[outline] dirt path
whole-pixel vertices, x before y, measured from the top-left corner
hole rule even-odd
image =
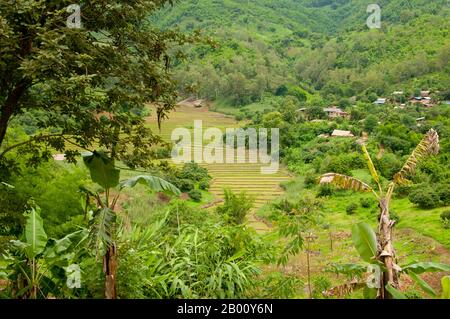
[[[282,166],[276,174],[265,175],[261,173],[261,166],[267,166],[267,164],[253,163],[238,164],[234,163],[209,164],[201,163],[201,166],[206,167],[213,178],[210,190],[213,195],[216,195],[214,200],[223,199],[223,188],[228,188],[235,192],[243,191],[254,197],[255,203],[254,208],[248,218],[248,224],[259,232],[265,232],[270,230],[270,225],[267,223],[258,219],[255,213],[259,208],[283,194],[283,189],[279,186],[281,182],[288,181],[290,178],[286,170]],[[197,108],[185,105],[177,107],[177,109],[169,115],[169,119],[163,122],[161,134],[165,140],[170,140],[173,129],[180,127],[188,128],[192,132],[194,120],[203,120],[203,133],[207,128],[214,127],[218,127],[223,133],[228,128],[238,127],[238,123],[232,118],[219,113],[209,111],[207,107]],[[157,130],[155,115],[153,115],[147,119],[152,128]],[[193,150],[201,146],[193,145]]]

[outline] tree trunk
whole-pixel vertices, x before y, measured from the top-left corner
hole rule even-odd
[[[381,274],[378,298],[383,299],[391,299],[392,297],[390,293],[386,289],[386,285],[389,284],[395,288],[398,289],[399,284],[397,271],[394,266],[395,264],[395,253],[392,242],[392,231],[395,221],[390,220],[389,208],[386,199],[382,199],[380,202],[381,215],[380,216],[378,234],[378,250],[379,248],[377,259],[385,265],[386,270]]]
[[[108,246],[107,251],[104,257],[103,266],[103,270],[105,274],[105,299],[117,299],[116,286],[116,280],[117,264],[116,245],[113,243]]]
[[[8,124],[15,111],[17,111],[19,100],[25,92],[27,88],[31,82],[28,80],[21,80],[15,87],[6,99],[4,103],[0,108],[0,147],[3,142],[6,135]]]

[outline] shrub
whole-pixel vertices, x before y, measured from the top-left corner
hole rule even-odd
[[[331,288],[332,284],[329,279],[323,276],[318,276],[320,277],[316,277],[313,281],[313,289],[312,294],[315,299],[318,299],[323,298],[323,292]]]
[[[449,184],[438,184],[432,187],[437,190],[437,194],[439,197],[442,206],[449,206],[450,204],[450,197]]]
[[[15,186],[14,192],[20,201],[25,200],[33,199],[36,205],[41,207],[46,231],[50,237],[59,237],[65,234],[56,231],[55,227],[69,221],[73,217],[82,214],[82,208],[80,202],[80,197],[79,188],[87,184],[87,172],[83,167],[71,166],[55,162],[51,162],[40,165],[38,168],[29,167],[25,168],[20,176],[15,177],[10,183]]]
[[[315,185],[317,182],[316,180],[318,176],[315,174],[311,172],[309,172],[305,175],[304,184],[307,189]]]
[[[439,196],[440,195],[435,192],[430,187],[422,188],[420,187],[410,193],[409,197],[408,197],[411,202],[417,205],[421,208],[426,209],[434,208],[440,205],[440,201]]]
[[[253,205],[253,200],[244,193],[243,192],[238,195],[235,194],[229,190],[226,189],[224,195],[224,205],[220,206],[216,208],[216,212],[220,215],[224,216],[228,223],[238,225],[243,223],[245,219],[246,214],[249,212]]]
[[[187,179],[180,179],[176,181],[175,184],[182,192],[189,192],[195,188],[195,187],[194,183],[191,180]]]
[[[324,184],[319,187],[319,190],[317,196],[320,197],[324,197],[333,195],[335,190],[333,186],[328,184]]]
[[[257,276],[260,272],[256,265],[270,247],[249,233],[242,227],[234,227],[208,223],[196,226],[180,223],[183,227],[170,228],[160,219],[148,227],[142,228],[138,227],[119,238],[120,242],[118,246],[121,261],[118,265],[118,292],[120,298],[144,298],[149,299],[162,298],[166,299],[185,298],[205,299],[210,298],[226,298],[235,299],[244,298],[247,292],[256,284]],[[196,210],[207,216],[204,211]]]
[[[296,298],[302,291],[304,287],[304,283],[294,274],[286,274],[278,272],[272,272],[266,276],[262,281],[258,281],[254,294],[249,297],[254,298],[278,298],[283,299]]]
[[[297,208],[299,206],[291,202],[287,199],[282,199],[278,201],[272,203],[272,207],[277,211],[287,214],[291,214],[293,210]]]
[[[366,208],[370,208],[373,204],[373,200],[369,198],[361,198],[360,201],[361,207]]]
[[[440,217],[444,226],[446,229],[450,228],[450,210],[448,210],[441,213]]]
[[[196,163],[194,162],[190,162],[192,163],[185,163],[183,167],[180,174],[180,178],[183,179],[188,179],[197,182],[201,180],[208,180],[211,178],[208,174],[208,173],[207,169],[200,166]]]
[[[199,188],[202,190],[208,190],[210,186],[209,180],[201,180],[199,183]]]
[[[399,159],[396,155],[391,153],[387,153],[382,156],[380,160],[376,159],[376,166],[382,176],[388,179],[391,179],[395,173],[397,173],[402,168],[403,162],[403,161]]]
[[[395,189],[395,195],[400,198],[404,198],[409,196],[409,195],[412,190],[411,186],[409,185],[397,185]]]
[[[202,195],[201,191],[194,189],[190,191],[189,190],[188,194],[190,198],[196,202],[200,202],[202,198]]]
[[[356,211],[358,207],[358,205],[356,203],[352,203],[350,204],[346,207],[346,211],[348,215],[353,215]]]
[[[167,147],[159,147],[153,151],[153,157],[156,159],[166,159],[170,158],[171,154],[171,149]]]
[[[245,118],[245,114],[241,113],[243,112],[238,112],[235,116],[235,120],[237,121],[241,121]]]

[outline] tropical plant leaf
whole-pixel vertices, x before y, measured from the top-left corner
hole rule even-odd
[[[109,208],[105,207],[106,208],[99,209],[94,216],[93,223],[90,230],[91,245],[93,245],[97,252],[102,251],[106,247],[113,242],[112,234],[113,232],[113,228],[116,217],[115,213]]]
[[[44,253],[45,258],[56,258],[66,251],[73,245],[84,239],[86,236],[87,231],[84,229],[69,234],[63,238],[58,240],[54,240],[54,241],[51,246],[47,247],[47,248]]]
[[[363,182],[358,179],[348,176],[340,174],[334,173],[329,173],[322,175],[319,179],[319,184],[331,184],[344,189],[350,189],[355,191],[368,192],[374,192],[373,188],[367,184]]]
[[[445,264],[441,263],[429,262],[418,262],[420,263],[411,264],[404,267],[403,266],[403,271],[408,273],[412,272],[416,274],[420,274],[426,272],[438,272],[436,271],[450,272],[450,265]]]
[[[117,186],[119,182],[120,176],[120,170],[115,168],[114,164],[114,160],[110,158],[102,151],[95,151],[91,154],[83,156],[83,160],[85,164],[89,169],[92,181],[93,181],[101,186],[105,189],[111,188]]]
[[[430,155],[436,155],[439,151],[439,136],[437,132],[431,128],[425,136],[417,146],[408,159],[400,171],[394,175],[394,182],[399,185],[405,185],[411,183],[407,178],[415,173],[416,168],[420,161],[426,157]]]
[[[426,282],[418,275],[413,272],[408,272],[409,276],[428,294],[433,296],[437,296],[436,292],[434,291],[432,287],[429,286],[427,282]]]
[[[441,299],[450,299],[450,276],[446,276],[441,279],[442,293]]]
[[[168,192],[177,195],[177,196],[181,194],[181,191],[174,185],[161,178],[154,176],[139,175],[126,180],[120,182],[119,189],[130,188],[134,187],[138,183],[144,184],[150,188],[154,191],[161,192]]]
[[[396,299],[407,299],[407,297],[401,292],[393,287],[389,284],[386,285],[386,290]]]
[[[377,295],[377,289],[373,288],[370,288],[366,286],[367,287],[364,287],[363,293],[364,299],[376,299]]]
[[[23,252],[25,252],[28,247],[30,247],[30,245],[19,240],[11,240],[10,243],[11,247],[16,250]]]
[[[380,180],[375,167],[365,145],[363,143],[361,146],[362,148],[364,157],[366,161],[371,175],[377,184],[380,185]]]
[[[346,275],[350,278],[357,277],[357,278],[361,278],[363,274],[367,271],[367,266],[356,264],[340,264],[334,263],[327,269],[325,270],[328,272],[332,272],[336,274],[342,274]]]
[[[355,247],[363,260],[367,262],[373,262],[374,257],[376,256],[377,250],[377,241],[376,236],[374,232],[368,224],[364,223],[359,223],[354,225],[352,229],[352,239]]]
[[[25,249],[26,254],[29,259],[35,258],[38,254],[42,253],[47,243],[47,236],[43,227],[43,222],[40,216],[40,208],[36,207],[31,209],[26,215],[25,240],[28,245]]]

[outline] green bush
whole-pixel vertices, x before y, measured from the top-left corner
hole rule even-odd
[[[333,286],[332,285],[331,281],[327,278],[323,276],[320,276],[313,279],[313,289],[312,294],[313,298],[318,299],[324,298],[323,293],[325,291],[331,288]]]
[[[224,205],[217,207],[216,211],[219,215],[224,216],[225,220],[230,224],[239,225],[243,223],[247,214],[251,209],[253,205],[253,199],[249,197],[243,192],[238,195],[234,194],[232,191],[225,189],[224,196]]]
[[[272,272],[265,276],[262,280],[258,281],[254,294],[249,297],[252,298],[272,298],[283,299],[296,298],[302,293],[304,286],[303,281],[294,274],[286,274],[279,272]]]
[[[429,209],[437,207],[440,205],[440,201],[439,194],[435,192],[432,188],[428,187],[418,187],[416,190],[412,191],[408,197],[411,202],[417,205],[421,208],[425,209]]]
[[[356,210],[357,210],[358,206],[356,203],[353,203],[349,204],[346,208],[346,213],[349,215],[351,215],[355,214]]]
[[[286,214],[291,214],[294,209],[298,208],[298,206],[287,199],[281,199],[281,200],[274,202],[271,205],[275,211],[277,211]]]
[[[171,154],[171,149],[168,147],[160,147],[156,149],[155,149],[152,154],[155,159],[166,159],[170,158]]]
[[[450,186],[448,183],[444,183],[442,184],[437,184],[433,185],[433,188],[436,189],[436,192],[441,202],[440,204],[443,206],[449,206],[450,204]]]
[[[238,112],[235,116],[235,120],[237,121],[241,121],[245,118],[245,114],[241,113],[243,112]]]
[[[205,191],[209,189],[210,185],[210,184],[209,180],[201,180],[198,185],[200,186],[198,187],[202,190],[206,190]]]
[[[245,298],[246,294],[256,283],[260,271],[256,265],[268,250],[269,246],[255,239],[244,227],[226,226],[208,223],[195,226],[180,222],[177,228],[168,228],[166,223],[161,220],[145,228],[135,228],[129,233],[121,237],[118,245],[120,257],[120,262],[118,266],[118,293],[120,298],[171,299],[181,298],[204,299],[229,298]]]
[[[306,188],[311,188],[313,186],[317,183],[317,179],[318,175],[311,172],[309,172],[305,175],[304,184]]]
[[[413,190],[411,186],[409,185],[397,185],[395,188],[395,195],[400,198],[403,198],[408,197],[412,190]]]
[[[322,185],[319,188],[317,196],[320,197],[325,197],[333,195],[335,191],[335,189],[332,185],[326,184]]]
[[[191,199],[196,202],[200,202],[202,198],[202,194],[201,191],[197,190],[198,189],[194,189],[190,191],[189,190],[188,194]]]
[[[372,199],[368,198],[361,198],[360,200],[360,204],[362,208],[370,208],[374,203]]]
[[[208,173],[207,169],[200,166],[196,163],[194,162],[190,162],[192,163],[185,163],[179,175],[179,178],[183,179],[187,179],[191,180],[195,182],[198,182],[202,180],[208,180],[212,178],[208,175]]]
[[[449,210],[442,212],[440,216],[441,219],[443,224],[446,229],[450,228],[450,210]]]
[[[183,192],[189,192],[195,188],[195,186],[194,182],[189,179],[178,179],[174,184]]]
[[[23,169],[23,173],[19,176],[14,178],[11,182],[15,187],[14,191],[18,199],[33,199],[36,205],[41,207],[46,232],[53,237],[60,237],[66,233],[58,231],[57,227],[67,222],[73,217],[83,213],[80,201],[81,194],[79,192],[80,187],[88,183],[86,170],[82,167],[54,162],[50,162],[41,165],[37,168],[28,167]]]

